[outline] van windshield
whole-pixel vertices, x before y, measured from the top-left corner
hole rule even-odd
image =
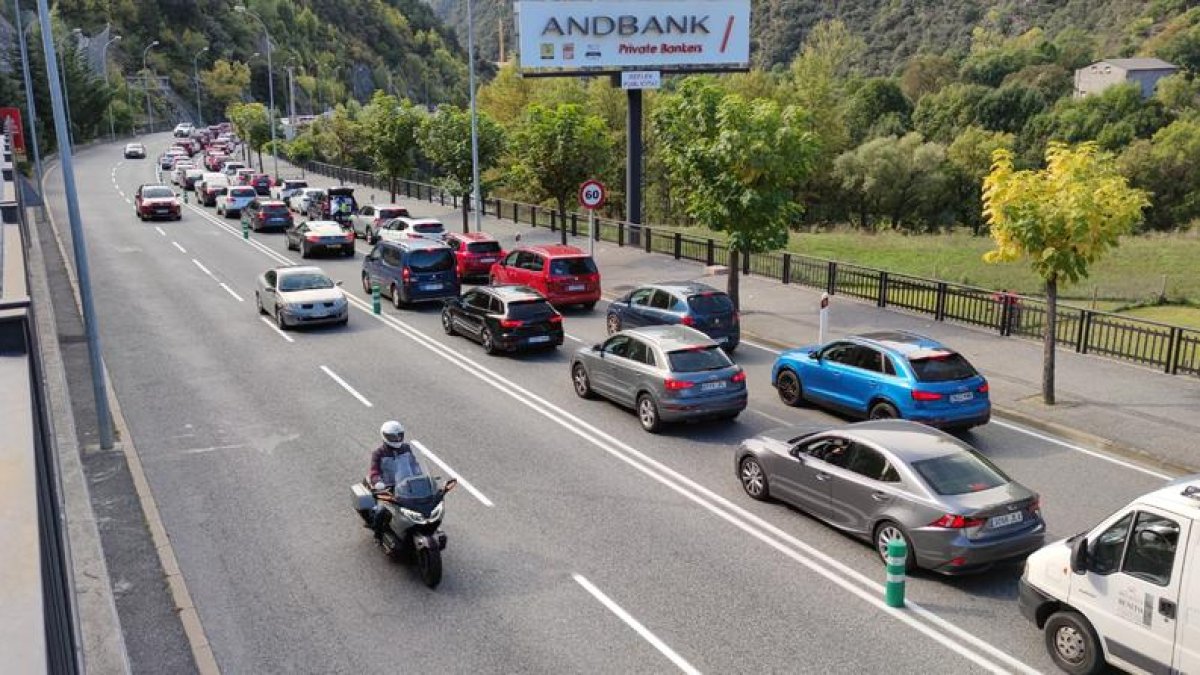
[[[597,273],[597,268],[592,258],[584,256],[579,257],[559,258],[551,260],[550,276],[586,275]]]
[[[450,270],[454,268],[455,263],[453,255],[449,249],[425,249],[412,251],[408,257],[407,265],[413,272],[437,272]]]

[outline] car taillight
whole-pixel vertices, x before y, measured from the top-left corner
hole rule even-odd
[[[981,526],[986,523],[986,518],[977,518],[951,514],[946,514],[929,524],[932,527],[936,527],[948,529],[962,529]]]
[[[525,323],[521,320],[509,319],[502,319],[500,322],[501,327],[506,328],[516,328],[520,327]]]
[[[265,222],[266,218],[267,217],[265,212],[260,211],[258,214],[258,218],[260,222]]]
[[[1036,513],[1040,511],[1041,505],[1041,500],[1040,496],[1035,497],[1029,507],[1029,511],[1032,513]]]
[[[355,239],[355,234],[352,230],[345,233],[345,239],[349,242],[353,242]]]
[[[560,314],[555,314],[548,318],[550,323],[562,323],[563,318]]]
[[[746,375],[744,371],[738,371],[731,379],[732,382],[737,383],[745,382],[746,378]]]
[[[407,267],[402,268],[402,280],[406,283],[410,281],[411,275],[411,270]]]
[[[307,241],[315,243],[320,241],[321,237],[317,235],[309,235],[305,237]]]
[[[987,393],[991,390],[988,382],[984,382],[981,386],[977,388],[977,392],[982,393]]]
[[[740,313],[736,311],[733,314],[733,316],[732,321],[734,325],[739,324],[740,320]]]
[[[942,399],[943,395],[939,393],[917,390],[911,390],[911,398],[916,401],[936,401]]]
[[[664,386],[667,391],[677,391],[687,389],[694,387],[694,383],[686,380],[680,380],[669,378],[664,379]]]
[[[685,326],[694,326],[695,322],[694,318],[690,315],[684,315],[681,319],[680,323]]]

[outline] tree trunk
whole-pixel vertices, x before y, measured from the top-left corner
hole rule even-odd
[[[389,203],[395,203],[396,197],[396,180],[394,176],[389,176],[389,184],[390,198]]]
[[[470,193],[461,195],[462,209],[462,221],[463,233],[470,233],[469,214],[471,198]]]
[[[265,174],[265,168],[263,164],[262,153],[261,147],[257,149],[257,153],[259,166],[259,171]]]
[[[732,245],[729,249],[728,267],[727,292],[736,310],[740,311],[739,282],[741,271],[740,257],[739,253]]]
[[[1046,405],[1055,405],[1055,368],[1057,316],[1057,275],[1053,275],[1045,281],[1046,296],[1046,322],[1043,349],[1043,400]]]
[[[561,244],[565,246],[568,242],[567,237],[567,225],[565,199],[560,198],[556,198],[558,209],[558,214],[561,237]]]

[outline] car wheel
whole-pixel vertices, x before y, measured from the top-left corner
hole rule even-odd
[[[484,350],[488,355],[492,355],[496,354],[498,350],[494,342],[494,339],[490,329],[485,328],[481,334],[481,343]]]
[[[363,273],[362,278],[362,287],[364,292],[368,295],[372,295],[372,285],[369,278],[369,275]]]
[[[590,380],[585,368],[581,363],[576,363],[572,370],[572,377],[573,387],[577,395],[582,398],[589,399],[594,397],[593,391],[590,385]]]
[[[800,405],[803,401],[803,386],[797,374],[791,370],[784,370],[777,375],[776,386],[778,394],[782,402],[786,405],[794,407]]]
[[[355,255],[356,251],[352,248],[345,253],[345,257],[351,258],[355,257]]]
[[[377,240],[375,236],[369,227],[365,229],[364,238],[368,245],[373,245]]]
[[[637,414],[640,422],[644,430],[651,433],[655,433],[660,430],[662,424],[657,407],[653,399],[648,394],[641,394],[637,400]]]
[[[267,313],[264,307],[263,307],[260,295],[257,290],[255,293],[255,302],[257,310],[260,315]]]
[[[1060,611],[1050,616],[1045,625],[1044,632],[1047,650],[1055,663],[1063,670],[1074,675],[1092,675],[1104,671],[1104,663],[1101,657],[1097,638],[1094,631],[1086,619],[1074,611]]]
[[[581,306],[587,311],[593,311],[597,303],[595,302],[588,302],[590,303],[585,303]]]
[[[392,284],[390,288],[390,294],[393,305],[396,309],[401,309],[404,304],[401,294],[398,288],[395,284]]]
[[[769,499],[769,488],[767,476],[757,459],[753,457],[747,457],[740,462],[739,473],[739,478],[743,488],[747,495],[756,500],[765,501]]]
[[[869,419],[874,420],[891,419],[900,418],[898,410],[891,404],[883,401],[880,401],[871,406],[869,413]]]
[[[621,330],[621,318],[615,314],[609,314],[606,319],[606,327],[608,335],[613,335]]]
[[[180,213],[175,216],[174,220],[179,221],[182,219],[182,214]]]
[[[275,315],[277,326],[281,331],[286,331],[289,327],[286,322],[282,313],[278,305],[276,305],[275,310]]]
[[[890,541],[898,538],[904,541],[907,551],[904,569],[906,573],[911,572],[915,566],[915,554],[911,541],[900,526],[892,521],[883,521],[875,529],[874,541],[876,550],[882,561],[887,565],[887,548]]]
[[[444,309],[441,314],[441,324],[446,335],[453,336],[456,334],[452,317],[448,309]]]

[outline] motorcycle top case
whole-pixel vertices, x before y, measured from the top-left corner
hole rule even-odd
[[[354,509],[358,511],[369,510],[373,509],[376,505],[376,501],[374,496],[369,488],[361,483],[355,483],[351,485],[352,496]]]

